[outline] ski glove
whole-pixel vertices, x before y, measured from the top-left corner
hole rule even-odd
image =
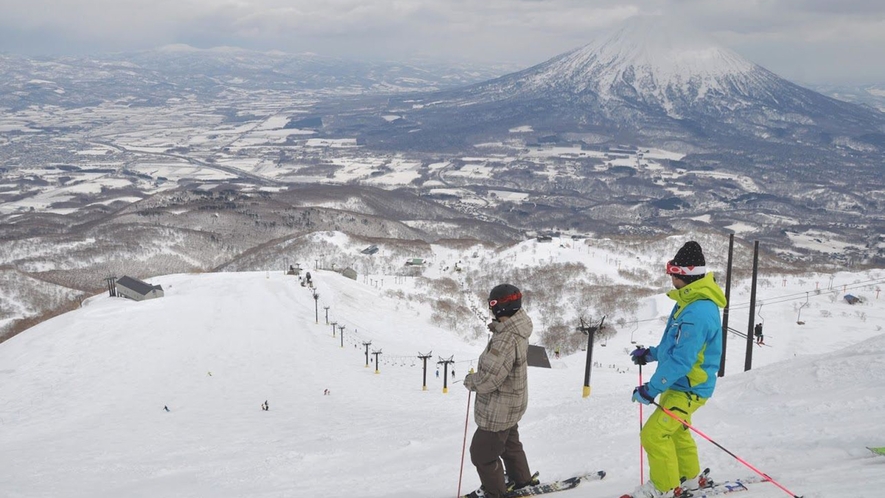
[[[637,348],[630,353],[633,363],[637,365],[644,365],[651,361],[652,361],[650,349],[646,348]]]
[[[475,386],[473,384],[473,373],[471,368],[471,373],[468,374],[465,378],[463,382],[464,387],[470,391],[471,391],[475,390]]]
[[[640,402],[645,405],[649,405],[653,402],[656,395],[651,392],[648,384],[646,383],[634,389],[632,397],[633,402]]]
[[[495,320],[490,322],[487,326],[490,332],[494,333],[498,333],[504,330],[504,324],[505,323]]]

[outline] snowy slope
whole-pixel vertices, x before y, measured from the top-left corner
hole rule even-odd
[[[0,345],[0,491],[7,497],[132,497],[455,496],[457,486],[468,394],[457,382],[444,394],[433,364],[438,357],[454,356],[458,380],[482,350],[482,341],[467,343],[430,323],[427,308],[385,295],[384,290],[328,272],[312,271],[319,295],[318,301],[292,276],[268,272],[171,275],[150,280],[167,290],[164,298],[140,303],[98,295],[82,308],[57,317]],[[766,334],[772,347],[754,347],[756,369],[742,373],[744,342],[733,338],[729,342],[730,365],[712,401],[695,416],[696,427],[804,497],[875,497],[885,486],[885,459],[870,456],[862,446],[883,444],[880,415],[885,407],[885,388],[875,374],[885,363],[885,299],[871,295],[864,305],[825,300],[798,326],[792,302],[765,305]],[[609,478],[562,494],[563,498],[615,496],[639,484],[638,405],[629,402],[638,373],[629,363],[630,335],[623,333],[595,347],[591,397],[581,398],[584,358],[580,353],[553,362],[554,369],[530,369],[530,408],[520,427],[532,467],[549,479],[584,470],[606,469]],[[670,302],[657,296],[642,305],[635,337],[642,344],[656,341]],[[713,468],[715,477],[741,477],[752,473],[726,454],[700,440],[702,463]],[[759,290],[769,302],[816,285],[814,276]],[[370,351],[383,350],[379,372],[365,366],[363,342],[370,342]],[[325,323],[324,306],[329,306],[330,319],[345,324],[344,348]],[[424,392],[418,353],[433,350],[433,359]],[[779,489],[765,484],[744,495],[748,498],[784,496]],[[867,280],[869,274],[835,274],[833,286]],[[474,471],[465,463],[463,491],[479,485]],[[258,408],[267,399],[271,411]]]

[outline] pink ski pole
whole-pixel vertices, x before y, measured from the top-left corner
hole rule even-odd
[[[459,478],[458,489],[456,497],[461,497],[461,488],[463,472],[463,468],[464,460],[466,449],[466,440],[468,428],[469,419],[470,411],[470,403],[472,391],[468,391],[467,413],[465,421],[464,440],[463,438],[462,449],[461,462],[459,472]]]
[[[733,453],[725,448],[703,433],[689,424],[669,410],[665,408],[653,400],[652,403],[665,412],[665,413],[679,422],[684,426],[690,429],[719,448],[727,453],[741,463],[746,466],[759,475],[766,481],[770,482],[778,487],[782,490],[790,495],[794,498],[803,498],[800,496],[795,494],[777,482],[773,479]]]
[[[643,448],[641,442],[641,431],[643,427],[643,404],[639,402],[639,415],[640,437],[640,485],[644,484],[644,453]],[[639,385],[641,386],[643,383],[642,369],[642,365],[639,365]]]

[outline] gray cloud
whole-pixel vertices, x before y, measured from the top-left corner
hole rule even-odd
[[[0,0],[0,50],[30,54],[115,51],[152,48],[173,43],[186,43],[200,47],[230,45],[262,50],[272,49],[356,58],[399,59],[417,56],[492,62],[509,62],[527,66],[585,44],[616,23],[639,13],[661,13],[710,32],[714,38],[750,59],[786,77],[805,82],[885,82],[885,3],[880,0],[631,0],[219,0],[4,0]]]

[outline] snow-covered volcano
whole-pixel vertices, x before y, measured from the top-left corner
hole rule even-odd
[[[703,90],[698,96],[703,97],[707,90],[721,90],[729,87],[729,82],[746,77],[760,68],[731,51],[716,45],[713,41],[699,34],[684,30],[650,17],[640,17],[623,25],[606,37],[555,58],[525,72],[526,78],[539,88],[555,86],[577,92],[592,91],[608,98],[611,91],[625,84],[646,95],[662,94],[668,91],[685,94],[692,88],[700,86]]]
[[[660,106],[668,111],[678,111],[678,104],[693,104],[710,97],[734,93],[750,97],[760,87],[779,83],[775,75],[729,50],[717,45],[710,39],[700,34],[654,17],[636,17],[606,37],[553,59],[522,74],[530,88],[544,91],[553,89],[576,94],[592,93],[602,101],[632,100]]]
[[[648,143],[682,143],[701,149],[744,148],[749,140],[763,144],[801,144],[826,147],[865,138],[876,146],[885,127],[885,113],[838,101],[792,83],[720,45],[704,35],[662,17],[642,16],[632,19],[596,41],[525,70],[459,90],[432,95],[432,104],[413,113],[425,130],[457,132],[469,126],[468,134],[478,136],[517,126],[527,126],[546,133],[591,132],[622,140],[636,139]]]
[[[620,124],[638,120],[648,124],[649,118],[667,117],[678,120],[703,121],[711,116],[737,126],[758,127],[795,125],[806,126],[823,126],[828,119],[839,119],[836,129],[848,131],[850,122],[868,129],[885,122],[879,114],[834,100],[785,80],[764,68],[721,46],[705,35],[667,19],[655,16],[639,16],[629,20],[609,34],[583,47],[561,55],[534,67],[475,87],[477,97],[494,90],[514,98],[549,99],[556,108],[564,104],[576,110],[575,114],[587,113],[586,121],[605,123],[592,115],[599,114]]]

